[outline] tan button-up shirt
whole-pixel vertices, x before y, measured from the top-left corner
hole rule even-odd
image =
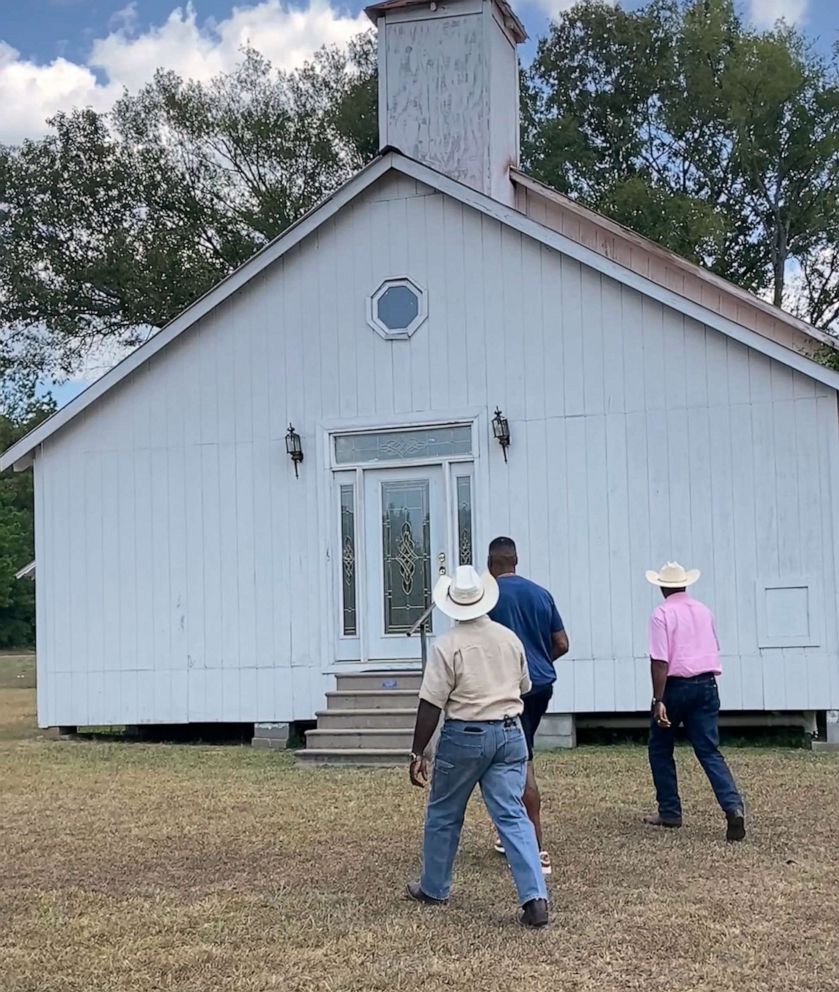
[[[459,622],[449,631],[437,638],[432,646],[420,692],[420,698],[444,710],[447,718],[466,721],[500,720],[507,716],[519,716],[523,711],[521,695],[529,691],[531,686],[523,645],[513,632],[485,616],[473,621]]]

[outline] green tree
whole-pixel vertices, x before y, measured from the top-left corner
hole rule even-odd
[[[534,63],[526,75],[524,149],[526,164],[540,179],[755,292],[768,293],[777,305],[784,303],[791,263],[806,258],[833,225],[839,193],[839,87],[835,67],[814,54],[797,31],[783,26],[759,33],[741,23],[732,0],[653,0],[634,12],[593,0],[583,0],[560,17],[539,45]],[[804,309],[808,318],[823,326],[827,309],[808,298],[805,285]]]
[[[34,646],[35,636],[35,603],[33,582],[15,579],[16,572],[34,558],[33,480],[30,471],[17,473],[10,469],[0,475],[0,648]],[[52,400],[31,401],[26,410],[17,416],[0,415],[0,450],[5,450],[54,411]]]
[[[55,116],[47,138],[0,150],[0,325],[9,328],[0,351],[0,375],[16,373],[25,396],[32,374],[69,374],[104,340],[133,347],[177,314],[343,182],[376,152],[376,102],[373,39],[363,34],[345,49],[324,48],[311,62],[292,72],[275,71],[261,55],[248,48],[236,69],[205,84],[185,81],[174,73],[161,71],[140,93],[124,96],[108,116],[83,109]]]

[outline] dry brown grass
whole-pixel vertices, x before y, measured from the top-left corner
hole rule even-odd
[[[515,896],[504,863],[490,852],[491,833],[480,803],[474,802],[465,831],[454,896],[448,909],[434,911],[403,902],[402,887],[417,871],[423,800],[401,771],[338,772],[295,769],[289,757],[247,749],[21,740],[24,716],[34,710],[30,690],[0,692],[0,722],[13,722],[0,746],[3,821],[0,848],[0,988],[5,992],[151,992],[213,992],[412,990],[598,992],[659,987],[687,990],[839,990],[839,871],[837,761],[802,751],[736,750],[729,755],[751,804],[751,837],[745,845],[727,848],[708,788],[688,753],[680,755],[688,820],[682,832],[647,832],[637,820],[651,797],[644,751],[637,748],[590,748],[539,760],[548,835],[554,858],[554,925],[547,933],[527,934],[512,925]]]

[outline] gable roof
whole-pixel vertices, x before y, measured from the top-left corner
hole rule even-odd
[[[562,194],[518,170],[511,170],[510,175],[516,189],[516,205],[519,210],[553,230],[567,234],[606,257],[613,258],[626,267],[675,289],[680,295],[732,317],[752,329],[782,344],[792,342],[799,348],[826,346],[839,349],[839,339],[786,312],[711,271],[695,264],[653,241]]]
[[[747,325],[629,267],[553,227],[401,154],[396,149],[385,149],[371,163],[209,291],[108,372],[0,456],[0,471],[12,465],[19,470],[31,464],[36,448],[164,348],[177,337],[244,286],[391,170],[404,174],[596,270],[609,277],[707,325],[761,353],[839,391],[839,374],[801,353]],[[824,335],[795,318],[772,308],[778,320],[804,330],[808,338],[822,344]],[[750,302],[769,305],[716,277],[725,292],[747,297]],[[697,265],[682,262],[692,274],[705,273]],[[527,177],[517,172],[511,178],[521,186]],[[600,218],[608,226],[613,222]]]

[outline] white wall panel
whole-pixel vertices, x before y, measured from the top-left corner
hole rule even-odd
[[[324,425],[386,423],[466,409],[484,410],[475,504],[488,510],[476,524],[481,535],[508,533],[519,541],[522,570],[552,588],[571,635],[572,656],[561,661],[553,709],[621,711],[648,705],[647,620],[658,595],[644,583],[644,570],[674,556],[704,571],[698,594],[716,610],[725,659],[723,703],[731,708],[839,707],[837,501],[839,497],[839,433],[835,394],[712,331],[409,180],[383,181],[220,307],[43,447],[36,461],[39,720],[43,724],[309,719],[322,706],[332,664],[331,501],[324,493]],[[760,651],[757,624],[757,579],[780,580],[812,575],[824,594],[823,645]],[[428,292],[428,318],[409,341],[384,341],[366,325],[365,299],[384,279],[409,276]],[[507,465],[488,431],[496,404],[509,416],[513,441]],[[302,435],[306,459],[296,480],[283,443],[289,420]]]

